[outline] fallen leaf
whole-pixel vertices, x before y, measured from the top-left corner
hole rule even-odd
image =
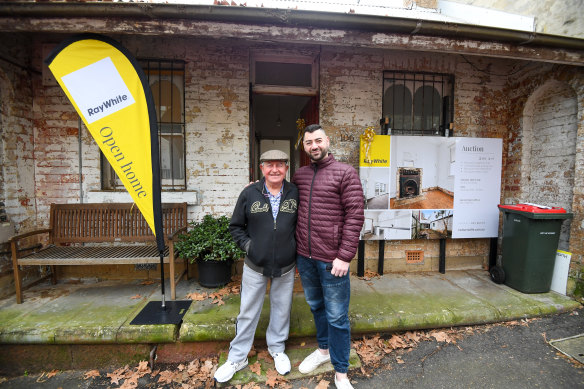
[[[438,342],[446,342],[450,343],[452,341],[446,333],[447,332],[441,331],[435,331],[430,334],[430,335],[435,338]]]
[[[327,389],[329,385],[330,382],[325,380],[321,380],[315,388],[316,389]]]
[[[148,362],[146,361],[140,361],[138,365],[137,370],[139,372],[149,372]]]
[[[132,373],[129,377],[128,376],[122,385],[121,385],[119,389],[133,389],[137,388],[138,384],[139,374],[137,373]]]
[[[278,375],[277,371],[273,370],[269,370],[266,374],[267,377],[266,382],[267,385],[272,387],[273,389],[277,383]]]
[[[121,375],[115,371],[112,373],[107,373],[107,375],[106,376],[111,379],[110,383],[112,384],[119,385],[119,380],[125,377],[122,375]]]
[[[179,364],[177,367],[177,368],[181,373],[185,368],[185,366],[183,364]]]
[[[142,282],[141,285],[150,285],[155,283],[155,281],[153,280],[146,280]]]
[[[394,334],[389,340],[388,342],[390,346],[394,349],[399,349],[408,347],[408,344],[399,336]]]
[[[47,378],[51,378],[55,376],[60,371],[55,369],[55,370],[50,371],[52,372],[47,373]]]
[[[133,299],[138,299],[142,298],[142,296],[138,294],[135,295],[130,298]]]
[[[206,293],[191,293],[186,295],[186,298],[189,299],[196,301],[202,301],[208,298],[208,294]]]
[[[251,365],[249,365],[250,370],[254,373],[258,375],[261,375],[261,365],[258,361]]]
[[[401,359],[402,358],[398,356],[397,358],[396,356],[396,362],[399,364],[404,364],[405,362]]]
[[[262,359],[268,362],[271,362],[271,357],[269,354],[267,350],[263,350],[257,353],[257,359]]]
[[[160,372],[160,376],[157,382],[159,383],[170,384],[174,379],[176,374],[174,372],[167,370]]]
[[[90,378],[97,377],[101,376],[98,370],[92,370],[87,372],[84,375],[84,379],[86,380]]]
[[[284,379],[283,379],[275,369],[271,369],[266,372],[266,385],[267,385],[273,388],[276,387],[283,389],[291,388],[291,385]]]
[[[420,341],[421,337],[417,332],[413,331],[407,331],[404,335],[404,339],[409,342],[416,342],[416,343]]]

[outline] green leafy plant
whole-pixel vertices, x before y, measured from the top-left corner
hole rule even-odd
[[[235,243],[229,231],[229,227],[230,219],[225,216],[215,217],[211,215],[205,215],[201,222],[191,222],[190,227],[186,233],[179,236],[178,241],[174,244],[175,249],[181,257],[190,259],[191,264],[197,260],[210,261],[208,260],[225,261],[240,259],[245,253]]]

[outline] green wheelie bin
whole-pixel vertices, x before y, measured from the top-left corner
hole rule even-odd
[[[502,273],[500,268],[493,270],[501,272],[498,276],[503,278],[505,284],[523,293],[544,293],[550,290],[561,226],[564,220],[572,218],[573,215],[562,208],[556,208],[541,206],[533,204],[518,204],[516,205],[502,205],[498,206],[503,215],[502,264]]]

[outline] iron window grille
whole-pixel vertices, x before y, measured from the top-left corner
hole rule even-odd
[[[391,135],[423,135],[446,136],[451,135],[450,126],[453,116],[454,80],[454,76],[449,74],[429,73],[419,73],[396,71],[385,71],[383,82],[383,117],[390,117]]]
[[[185,65],[184,61],[174,60],[143,59],[138,61],[146,75],[152,92],[157,115],[160,167],[161,185],[163,190],[186,190],[185,139]],[[123,189],[123,184],[105,157],[101,153],[102,188],[110,190]]]

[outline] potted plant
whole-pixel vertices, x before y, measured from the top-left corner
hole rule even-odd
[[[181,257],[188,259],[192,263],[196,262],[198,267],[199,277],[199,283],[205,287],[218,287],[227,284],[231,279],[231,270],[233,261],[242,257],[246,253],[238,247],[234,241],[229,231],[229,226],[230,220],[225,216],[215,217],[211,215],[205,215],[201,222],[191,222],[190,227],[185,234],[180,235],[175,245],[175,249]]]

